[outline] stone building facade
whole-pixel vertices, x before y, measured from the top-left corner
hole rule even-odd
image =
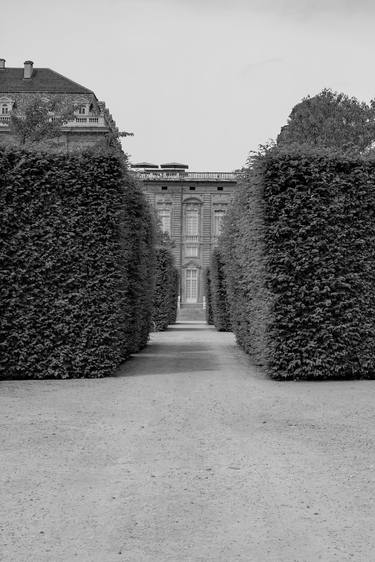
[[[25,61],[23,68],[7,68],[5,59],[0,59],[0,144],[17,144],[17,139],[11,135],[10,125],[12,111],[22,112],[22,106],[26,104],[33,99],[38,98],[45,102],[61,106],[74,108],[73,114],[68,122],[61,127],[61,136],[50,144],[58,150],[67,151],[94,146],[110,135],[119,136],[119,132],[113,119],[104,102],[98,101],[94,92],[48,68],[35,68],[33,61]],[[51,113],[51,121],[55,114]]]
[[[143,162],[132,166],[150,203],[157,212],[163,231],[169,234],[173,242],[173,250],[180,277],[180,296],[181,306],[203,306],[205,294],[204,270],[209,265],[211,253],[217,242],[223,219],[231,202],[237,187],[237,177],[235,173],[221,172],[190,172],[187,165],[176,163],[163,164],[159,166]]]

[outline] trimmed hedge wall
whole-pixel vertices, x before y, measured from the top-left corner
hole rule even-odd
[[[232,329],[240,346],[250,355],[255,363],[261,365],[266,365],[268,361],[270,342],[266,335],[267,328],[271,322],[270,313],[272,295],[266,287],[265,251],[264,246],[264,206],[262,188],[262,171],[258,167],[242,175],[234,202],[226,215],[220,240],[220,249],[224,263],[224,269]]]
[[[91,154],[55,155],[21,151],[1,150],[0,155],[1,293],[0,360],[0,378],[46,378],[99,377],[112,374],[122,361],[147,343],[151,320],[154,260],[152,221],[147,204],[118,158],[114,156],[95,156]]]
[[[211,256],[210,267],[210,284],[211,300],[213,323],[218,331],[231,331],[231,325],[228,299],[227,294],[223,260],[220,252],[218,248],[214,248]]]
[[[120,240],[126,266],[123,270],[124,289],[128,304],[124,308],[125,317],[124,332],[124,340],[127,346],[127,354],[138,352],[145,347],[149,339],[149,335],[152,329],[152,316],[155,279],[156,257],[154,244],[156,234],[153,213],[142,192],[127,175],[123,220],[121,222]]]
[[[375,378],[375,163],[371,161],[353,160],[334,154],[320,153],[288,153],[272,150],[258,159],[243,181],[238,198],[229,215],[221,240],[233,327],[239,343],[259,363],[264,364],[272,378],[282,379]]]
[[[213,325],[214,323],[213,317],[212,302],[211,286],[210,269],[211,268],[207,267],[204,272],[206,300],[206,321],[208,325]]]
[[[168,325],[176,322],[177,312],[178,288],[178,272],[174,265],[173,255],[169,249],[165,247],[159,247],[156,252],[155,292],[154,293],[152,318],[154,331],[162,331],[167,329]]]

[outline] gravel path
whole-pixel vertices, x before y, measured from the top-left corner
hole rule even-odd
[[[372,562],[375,558],[375,381],[284,383],[271,381],[255,371],[230,334],[219,333],[203,324],[179,324],[164,333],[154,334],[148,348],[123,366],[117,377],[97,380],[51,381],[0,381],[1,442],[0,447],[0,560],[6,562],[85,561],[172,562],[286,562],[345,561]]]

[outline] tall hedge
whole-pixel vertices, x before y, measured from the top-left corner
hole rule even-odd
[[[159,247],[156,251],[155,291],[154,293],[152,319],[155,331],[161,331],[167,329],[168,325],[176,322],[177,310],[178,288],[178,273],[174,263],[174,259],[170,250],[166,247]]]
[[[211,284],[210,269],[211,268],[207,267],[204,272],[206,300],[206,321],[208,325],[213,325],[214,323],[213,316],[212,303]]]
[[[286,153],[273,150],[259,158],[244,180],[237,200],[226,222],[222,243],[232,323],[238,341],[256,362],[264,364],[272,378],[281,379],[374,378],[375,362],[375,162],[350,159],[339,155],[324,153]]]
[[[266,277],[264,241],[264,205],[262,187],[262,171],[258,162],[258,167],[243,174],[235,199],[225,218],[223,230],[220,240],[220,249],[223,259],[232,330],[235,334],[237,342],[252,358],[256,364],[267,365],[270,351],[270,341],[266,334],[270,321],[270,310],[273,296],[266,286]]]
[[[223,259],[220,251],[218,248],[214,248],[211,256],[210,265],[210,296],[212,311],[213,322],[218,331],[231,331],[230,311],[227,293]]]
[[[121,223],[121,245],[126,261],[126,266],[123,273],[124,277],[124,283],[123,287],[129,304],[124,310],[126,315],[126,321],[124,325],[124,340],[127,346],[127,354],[138,352],[147,344],[152,327],[152,319],[154,288],[155,282],[156,254],[154,245],[155,237],[155,228],[152,211],[140,190],[127,175],[127,188],[125,194],[123,219]]]
[[[99,377],[112,374],[121,362],[146,343],[151,322],[152,282],[154,264],[152,223],[147,205],[118,158],[114,156],[95,156],[91,154],[58,155],[2,150],[0,154],[0,218],[1,240],[0,245],[1,273],[0,378],[44,378]]]

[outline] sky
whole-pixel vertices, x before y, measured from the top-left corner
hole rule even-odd
[[[5,58],[8,67],[22,67],[25,60],[34,60],[34,67],[49,67],[94,91],[99,100],[104,100],[120,130],[135,133],[121,142],[132,163],[143,161],[159,164],[175,161],[188,164],[191,171],[231,171],[244,165],[250,151],[276,137],[295,104],[308,95],[315,95],[325,87],[368,101],[375,97],[375,32],[375,2],[371,0],[65,0],[1,0],[0,58]]]

